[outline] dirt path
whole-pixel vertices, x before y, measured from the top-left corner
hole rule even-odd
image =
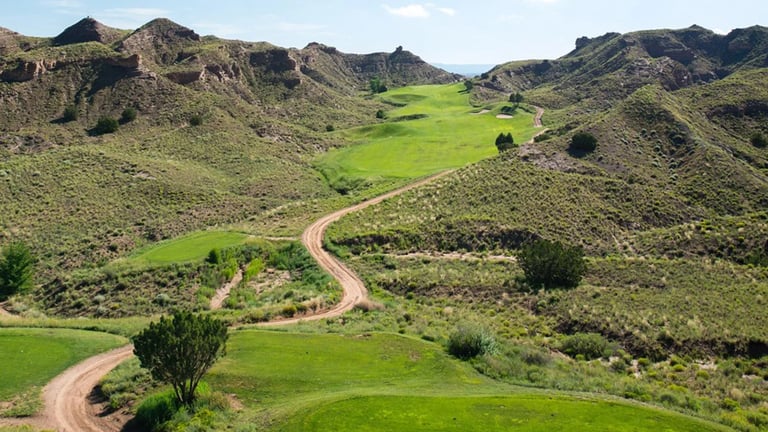
[[[88,401],[89,396],[101,378],[125,360],[133,356],[133,345],[127,345],[122,347],[90,358],[70,368],[50,382],[43,390],[44,411],[42,416],[48,422],[48,427],[55,427],[58,432],[120,431],[124,425],[120,423],[111,422],[93,412],[94,408]]]
[[[534,128],[543,128],[542,117],[545,111],[542,107],[534,106],[536,113],[534,117]],[[528,141],[524,144],[534,144],[536,137],[540,136],[548,131],[548,129],[543,129],[538,132]]]
[[[238,269],[232,280],[224,284],[224,285],[217,289],[214,295],[210,301],[210,310],[217,310],[222,308],[223,303],[229,296],[231,289],[235,287],[242,281],[243,277],[243,273],[242,269]]]
[[[96,407],[88,399],[102,377],[134,354],[132,344],[119,348],[90,358],[68,369],[51,381],[43,390],[44,411],[37,416],[20,419],[0,419],[0,425],[29,425],[43,429],[53,429],[59,432],[104,432],[120,431],[124,424],[119,418],[99,415]],[[315,315],[273,321],[261,324],[261,326],[277,326],[293,324],[298,322],[336,317],[353,308],[355,304],[367,296],[367,291],[363,283],[355,273],[322,248],[324,234],[328,226],[348,213],[358,211],[440,178],[451,171],[446,171],[377,197],[323,217],[306,229],[301,238],[302,242],[323,269],[327,271],[338,280],[343,289],[343,296],[341,301],[331,309]],[[218,290],[211,302],[211,309],[219,308],[233,286],[237,285],[242,278],[242,271],[238,271],[233,279]]]
[[[43,390],[44,411],[40,415],[23,419],[0,419],[0,425],[19,425],[28,424],[39,428],[54,429],[60,432],[103,432],[120,431],[124,425],[118,418],[98,415],[95,407],[88,399],[102,377],[121,363],[133,355],[133,345],[127,345],[122,347],[90,358],[68,369],[51,381]],[[341,284],[343,291],[342,300],[330,310],[313,315],[280,320],[263,323],[260,326],[279,326],[314,320],[336,317],[350,310],[360,301],[367,297],[367,290],[359,277],[349,268],[323,249],[324,234],[330,224],[350,213],[355,212],[431,182],[453,171],[445,171],[377,197],[338,211],[324,217],[309,226],[304,232],[301,238],[302,242],[321,267],[331,274]],[[238,271],[234,278],[217,291],[211,302],[211,309],[219,309],[230,290],[242,280],[242,271]],[[535,127],[542,128],[541,119],[544,112],[542,108],[536,107]],[[11,315],[0,305],[0,315],[5,316]]]
[[[100,379],[115,367],[133,355],[133,345],[127,345],[87,359],[71,367],[56,377],[43,388],[42,395],[44,407],[42,413],[28,418],[18,418],[0,419],[0,426],[8,426],[29,425],[39,429],[54,430],[61,432],[117,432],[123,428],[125,422],[113,417],[101,417],[97,411],[97,407],[89,402],[89,398]]]
[[[338,211],[323,217],[308,227],[302,235],[301,240],[309,252],[319,265],[336,279],[343,289],[343,295],[341,301],[330,310],[317,314],[261,323],[260,326],[276,326],[292,324],[304,321],[310,321],[336,317],[350,310],[360,301],[367,297],[367,291],[361,279],[350,269],[335,257],[323,249],[323,241],[325,232],[329,225],[347,214],[355,212],[431,182],[453,171],[446,171],[421,180],[377,197]]]
[[[539,128],[543,127],[542,120],[543,115],[545,111],[542,107],[534,106],[536,113],[534,119],[534,127]]]

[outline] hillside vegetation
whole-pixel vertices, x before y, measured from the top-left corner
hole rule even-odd
[[[376,287],[398,298],[431,304],[441,298],[454,310],[474,311],[484,317],[476,320],[495,323],[497,333],[516,343],[527,341],[553,349],[563,349],[555,340],[586,340],[596,334],[621,348],[613,370],[667,388],[685,388],[690,399],[686,409],[720,412],[721,421],[745,431],[765,428],[767,326],[762,313],[768,289],[768,254],[764,212],[768,196],[768,151],[754,136],[766,133],[766,44],[768,33],[760,26],[719,36],[697,27],[677,31],[650,31],[578,40],[576,50],[558,60],[516,62],[496,67],[476,81],[471,99],[477,104],[506,99],[512,92],[523,91],[527,101],[548,108],[543,120],[549,131],[534,142],[459,170],[427,186],[346,217],[329,229],[329,241]],[[521,247],[540,238],[583,247],[588,268],[580,285],[572,290],[535,291],[513,258]],[[571,143],[575,133],[585,133],[597,139],[595,150],[575,150]],[[625,388],[608,392],[663,402],[668,396]],[[498,362],[478,367],[492,376],[509,374]],[[739,408],[732,413],[725,400],[738,400]],[[704,373],[700,368],[709,361],[718,365]],[[660,369],[644,371],[644,364],[653,364]]]
[[[718,35],[698,26],[578,39],[575,50],[559,59],[519,61],[499,66],[464,84],[400,47],[389,53],[351,55],[315,42],[300,50],[206,36],[162,18],[129,32],[84,19],[53,38],[31,38],[0,28],[0,231],[0,246],[23,240],[38,258],[33,292],[15,296],[2,306],[22,316],[0,318],[2,326],[90,328],[129,336],[154,316],[180,309],[210,314],[235,325],[227,355],[209,372],[199,406],[151,419],[169,429],[221,430],[388,429],[543,428],[633,430],[767,430],[768,422],[768,325],[764,313],[768,289],[768,68],[768,30],[758,26]],[[339,219],[327,232],[324,245],[356,271],[372,295],[343,316],[296,324],[290,332],[255,331],[241,326],[328,311],[342,297],[339,283],[317,265],[297,237],[316,218],[443,169],[452,171],[428,184]],[[537,284],[517,258],[522,248],[541,239],[574,247],[571,256],[584,257],[569,289]],[[167,390],[145,386],[134,363],[107,379],[127,388],[114,398],[142,416],[162,406]],[[212,301],[217,288],[231,289],[220,310]],[[28,388],[12,382],[2,397],[19,397]],[[37,346],[46,346],[38,331],[17,330]],[[35,365],[41,375],[55,373],[62,364]],[[534,123],[536,107],[544,107],[543,129]],[[112,343],[92,340],[96,352]]]

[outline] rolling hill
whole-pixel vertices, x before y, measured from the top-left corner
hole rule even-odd
[[[284,49],[265,42],[251,43],[204,36],[166,19],[156,19],[133,31],[113,29],[87,17],[52,38],[30,38],[5,29],[0,30],[0,97],[4,107],[0,120],[0,210],[4,215],[0,228],[0,238],[28,241],[42,259],[43,278],[87,264],[98,266],[138,246],[200,228],[241,221],[293,201],[334,198],[337,194],[310,165],[311,157],[345,141],[326,135],[326,130],[370,123],[383,104],[363,97],[373,76],[390,85],[452,82],[456,76],[433,67],[400,47],[391,53],[345,54],[331,47],[313,43],[302,49]],[[93,130],[100,117],[119,118],[125,109],[135,110],[136,120],[124,121],[117,133],[100,135]]]

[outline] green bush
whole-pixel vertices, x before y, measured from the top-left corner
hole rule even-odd
[[[69,122],[77,120],[79,116],[79,114],[76,106],[72,105],[65,107],[62,117],[63,122]]]
[[[189,120],[189,124],[192,126],[199,126],[203,124],[203,118],[200,114],[196,114],[191,116]]]
[[[164,423],[170,420],[176,413],[179,410],[180,406],[172,388],[161,393],[150,396],[143,401],[137,409],[135,417],[137,422],[148,430],[157,430]]]
[[[514,141],[513,137],[511,133],[503,134],[505,133],[500,133],[495,140],[495,144],[497,148],[500,153],[510,149],[514,147]]]
[[[210,250],[206,260],[209,264],[217,265],[222,263],[223,261],[221,250],[217,248],[214,248]]]
[[[518,256],[518,260],[528,283],[535,289],[541,288],[548,289],[557,287],[566,288],[572,288],[578,286],[585,271],[586,267],[583,257],[583,250],[579,247],[565,245],[559,242],[552,242],[545,240],[539,240],[523,247]]]
[[[765,148],[768,144],[768,139],[760,132],[756,132],[751,135],[750,140],[751,144],[756,147],[761,148]]]
[[[602,335],[594,333],[577,333],[563,339],[560,346],[560,350],[564,353],[574,358],[581,356],[587,360],[591,360],[610,356],[614,348]]]
[[[590,152],[595,150],[597,146],[597,140],[591,133],[585,132],[577,132],[572,138],[569,148],[574,151],[585,152]]]
[[[133,108],[129,107],[124,109],[121,115],[120,122],[123,123],[128,123],[136,119],[137,115],[137,111]]]
[[[379,119],[385,119],[386,117],[386,115],[384,111],[382,110],[378,110],[376,113],[376,118]]]
[[[99,135],[107,134],[116,132],[119,127],[119,123],[115,118],[104,116],[100,117],[96,125],[93,130],[94,134]]]
[[[475,326],[459,326],[450,336],[447,343],[447,349],[450,354],[460,359],[467,360],[485,354],[491,354],[495,352],[497,347],[495,339],[490,333],[485,330]]]
[[[30,251],[24,243],[16,242],[4,247],[0,256],[0,299],[5,298],[14,294],[25,291],[31,288],[33,284],[34,266],[35,260]]]

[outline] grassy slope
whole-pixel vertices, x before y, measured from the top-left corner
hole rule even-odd
[[[525,142],[533,136],[532,116],[519,108],[513,119],[497,119],[496,115],[503,104],[491,106],[495,110],[484,114],[472,114],[480,110],[469,105],[469,95],[463,92],[463,84],[440,86],[422,86],[408,87],[392,90],[380,96],[383,101],[403,106],[387,112],[388,122],[345,130],[338,134],[354,144],[328,153],[317,161],[318,168],[330,179],[351,178],[374,179],[392,177],[414,178],[447,169],[460,167],[494,155],[498,152],[493,144],[497,134],[511,132],[517,142]],[[426,116],[418,119],[406,120],[408,116]]]
[[[388,334],[341,335],[337,334],[312,335],[253,331],[233,333],[229,343],[228,355],[212,369],[207,379],[216,389],[236,395],[256,424],[268,418],[277,425],[277,430],[338,429],[363,428],[367,430],[422,430],[425,425],[446,427],[453,424],[445,415],[462,418],[455,424],[477,430],[477,422],[486,421],[491,430],[504,430],[512,424],[519,424],[520,416],[549,419],[547,425],[609,427],[616,421],[610,414],[619,410],[635,430],[654,430],[660,420],[683,430],[719,430],[715,427],[681,416],[637,406],[589,399],[573,399],[567,396],[511,395],[521,389],[496,383],[478,374],[466,365],[450,358],[437,346],[405,337]],[[470,416],[491,415],[494,420],[479,420]]]
[[[548,396],[517,395],[513,396],[479,397],[357,397],[322,406],[316,410],[303,413],[295,418],[285,427],[279,430],[292,431],[331,429],[337,431],[510,431],[539,431],[588,429],[592,431],[656,431],[661,430],[688,431],[711,431],[728,429],[697,421],[677,415],[650,409],[640,409],[636,406],[586,399],[582,400]]]

